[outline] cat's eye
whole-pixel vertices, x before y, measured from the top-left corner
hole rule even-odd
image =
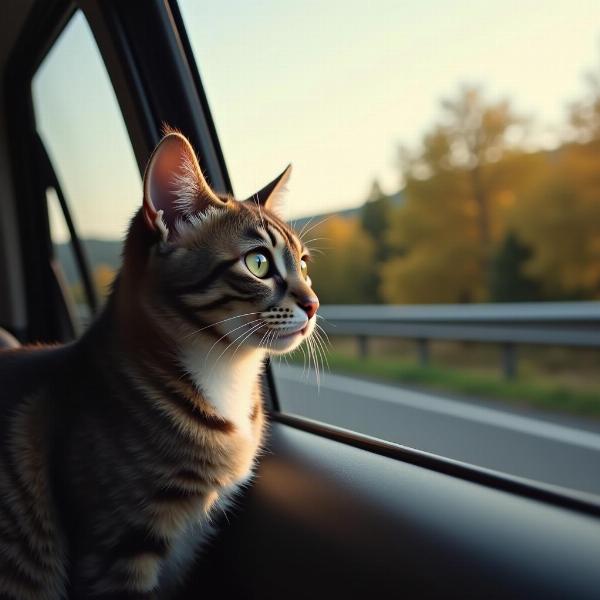
[[[245,257],[245,263],[250,272],[257,277],[262,278],[266,277],[270,270],[269,261],[265,254],[258,252],[250,252]]]
[[[303,278],[306,279],[308,275],[308,267],[307,263],[303,258],[300,262],[300,268]]]

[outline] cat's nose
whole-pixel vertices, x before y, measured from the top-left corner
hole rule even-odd
[[[312,318],[318,309],[320,304],[318,298],[315,296],[308,296],[299,298],[297,303],[306,313],[309,319]]]

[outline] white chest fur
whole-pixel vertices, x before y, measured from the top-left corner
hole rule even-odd
[[[221,351],[216,352],[214,347],[210,352],[202,344],[196,343],[185,349],[182,355],[182,362],[185,369],[190,374],[198,389],[219,415],[233,424],[240,433],[250,436],[251,432],[250,416],[253,406],[254,392],[264,361],[265,354],[262,350],[250,349],[240,351],[233,355],[233,350],[226,352],[220,356]]]

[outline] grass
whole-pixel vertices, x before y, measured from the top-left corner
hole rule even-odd
[[[485,373],[474,373],[468,371],[434,365],[423,367],[405,360],[380,356],[363,359],[333,350],[327,356],[331,371],[355,375],[362,375],[382,380],[415,385],[420,387],[480,398],[500,400],[518,405],[581,416],[600,418],[600,388],[587,390],[570,389],[564,385],[545,381],[541,381],[529,376],[522,376],[510,382],[497,375]]]

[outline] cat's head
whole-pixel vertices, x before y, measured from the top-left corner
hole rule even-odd
[[[144,199],[138,225],[150,243],[144,266],[145,276],[138,284],[143,288],[151,311],[181,339],[200,337],[224,348],[228,345],[233,349],[263,348],[275,353],[287,352],[299,346],[314,331],[319,300],[312,289],[308,270],[309,252],[297,235],[275,212],[276,203],[290,175],[291,167],[255,195],[243,201],[215,193],[205,181],[191,145],[183,135],[171,131],[162,139],[149,160],[144,179]],[[134,262],[125,249],[125,263]]]

